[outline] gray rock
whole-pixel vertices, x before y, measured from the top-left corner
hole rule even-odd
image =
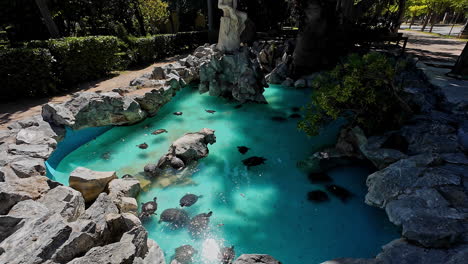
[[[134,263],[135,264],[163,264],[167,263],[165,261],[164,254],[162,250],[156,242],[150,239],[148,239],[148,252],[144,259],[141,258],[137,258]]]
[[[209,96],[221,96],[236,100],[240,102],[244,102],[249,101],[261,103],[266,103],[266,99],[263,95],[264,87],[268,87],[257,60],[251,59],[251,51],[247,48],[243,48],[239,51],[235,52],[231,55],[226,54],[222,55],[218,58],[214,56],[209,63],[202,63],[200,67],[200,84],[199,89],[200,93],[209,92]]]
[[[14,217],[25,219],[35,219],[39,218],[55,213],[48,208],[43,204],[33,200],[25,200],[18,203],[10,209],[8,215]]]
[[[160,168],[172,167],[176,165],[176,169],[180,169],[173,159],[179,159],[183,162],[182,165],[187,166],[192,162],[203,158],[209,155],[209,151],[207,145],[209,144],[213,144],[216,142],[216,138],[214,134],[215,131],[210,129],[204,128],[198,132],[192,133],[187,133],[183,136],[172,143],[167,153],[159,159],[158,166]]]
[[[35,158],[48,159],[52,152],[53,152],[53,148],[51,148],[47,145],[16,145],[12,144],[8,146],[8,151],[10,154],[27,156],[33,158]]]
[[[383,208],[387,203],[413,187],[415,183],[423,173],[425,171],[425,167],[429,165],[440,161],[440,159],[437,155],[427,154],[422,154],[398,161],[384,169],[376,172],[368,176],[366,183],[368,187],[368,193],[365,200],[367,204]]]
[[[279,261],[268,255],[254,254],[244,254],[235,260],[233,264],[282,264]]]
[[[63,186],[58,186],[50,191],[37,201],[45,205],[48,209],[52,211],[60,214],[66,220],[71,222],[76,220],[81,215],[85,212],[85,202],[80,192],[76,191],[71,188]]]
[[[171,86],[161,86],[160,88],[149,91],[142,94],[138,94],[133,97],[135,101],[139,103],[140,107],[147,112],[151,116],[156,115],[161,108],[163,106],[171,100],[175,93]]]
[[[383,247],[383,251],[375,258],[380,262],[377,263],[390,264],[417,264],[440,263],[446,263],[448,256],[447,252],[443,250],[437,249],[427,249],[413,245],[402,239],[398,239],[391,242]]]
[[[108,187],[109,192],[109,196],[114,197],[136,197],[139,193],[141,189],[140,183],[138,179],[134,178],[127,178],[125,179],[115,179],[109,182]]]
[[[0,130],[0,146],[3,142],[4,144],[7,138],[8,139],[12,134],[13,133],[9,130],[4,129]]]
[[[0,247],[4,250],[4,253],[0,255],[0,263],[18,264],[23,263],[41,263],[51,258],[56,251],[59,245],[63,244],[68,238],[72,231],[71,227],[64,223],[63,219],[58,213],[51,216],[46,216],[26,223],[23,227],[0,243]]]
[[[144,168],[145,175],[148,177],[153,178],[157,177],[161,175],[162,171],[158,166],[157,164],[147,164]]]
[[[154,68],[152,74],[152,78],[156,80],[161,80],[166,78],[164,69],[162,67],[158,66]]]
[[[281,84],[282,86],[289,87],[293,87],[295,83],[294,80],[293,80],[290,78],[286,78]]]
[[[464,149],[464,150],[468,150],[468,121],[464,121],[460,126],[457,132],[459,143]]]
[[[45,163],[43,159],[37,158],[24,158],[11,162],[10,164],[10,168],[14,171],[17,176],[21,178],[25,178],[35,176],[42,176],[46,174],[46,172]]]
[[[70,187],[80,192],[83,196],[86,202],[90,202],[95,200],[107,187],[109,182],[117,178],[115,172],[101,172],[93,171],[89,169],[82,167],[78,167],[71,173],[69,179],[69,183]]]
[[[343,258],[337,258],[339,259],[335,259],[328,261],[326,261],[320,264],[384,264],[375,259],[367,259]]]
[[[61,104],[45,104],[42,110],[42,115],[45,120],[56,125],[67,126],[71,127],[76,130],[89,127],[95,127],[111,125],[121,125],[132,124],[141,121],[146,117],[146,113],[142,110],[137,102],[128,97],[122,96],[115,92],[99,93],[84,92],[76,94],[71,100]]]
[[[5,174],[4,169],[0,167],[0,182],[4,182],[5,180]]]
[[[24,219],[6,215],[0,215],[0,243],[10,236],[10,235],[14,233],[24,225],[24,222],[21,221]]]
[[[20,130],[16,136],[16,144],[40,145],[47,145],[50,147],[55,148],[57,144],[56,139],[57,135],[51,128],[48,124],[46,125],[44,124],[40,126],[34,126],[26,128]]]
[[[298,80],[294,83],[294,87],[297,88],[305,88],[307,85],[306,81],[304,79],[300,79]]]
[[[119,212],[118,208],[113,202],[111,198],[105,193],[101,193],[91,206],[86,210],[84,214],[79,217],[79,219],[87,220],[91,220],[97,223],[96,226],[96,233],[102,233],[106,232],[107,225],[106,222],[106,215],[111,214],[118,214]]]
[[[2,201],[0,204],[0,214],[5,214],[16,204],[21,201],[29,199],[38,199],[47,192],[50,188],[48,184],[47,185],[48,178],[44,177],[30,177],[32,178],[19,179],[14,181],[6,182],[0,182],[0,201]]]

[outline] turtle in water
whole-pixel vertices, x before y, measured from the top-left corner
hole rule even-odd
[[[254,156],[243,160],[242,159],[242,163],[249,168],[254,166],[258,166],[259,165],[264,164],[267,159],[261,157]]]
[[[275,116],[271,118],[273,121],[280,122],[286,122],[287,120],[286,118],[279,116]]]
[[[235,107],[233,108],[238,109],[242,108],[243,105],[241,104],[236,105]]]
[[[177,228],[185,226],[189,221],[189,217],[186,211],[185,211],[181,209],[171,208],[164,210],[161,214],[159,223],[160,222],[167,222],[172,224]]]
[[[212,215],[212,211],[210,211],[210,212],[197,215],[191,219],[188,225],[189,232],[193,235],[201,235],[202,231],[209,227],[208,226],[210,219]]]
[[[154,214],[156,214],[157,208],[158,206],[157,201],[157,197],[154,197],[152,201],[147,202],[142,205],[142,209],[140,214],[139,217],[140,219],[144,218],[149,217]]]
[[[328,185],[327,184],[326,189],[335,196],[342,200],[344,202],[345,202],[351,198],[352,194],[351,192],[344,188],[337,185]]]
[[[251,149],[245,146],[239,146],[237,147],[239,152],[242,154],[245,154]]]
[[[320,183],[331,182],[334,180],[326,173],[322,172],[319,172],[315,173],[309,173],[308,176],[309,181],[313,184]]]
[[[218,258],[221,263],[224,264],[231,264],[235,257],[234,245],[230,247],[225,247],[221,248],[218,254]]]
[[[213,114],[217,111],[214,110],[204,110],[208,113]]]
[[[126,174],[121,177],[123,179],[134,179],[134,177],[133,176],[129,174]]]
[[[180,206],[183,207],[189,207],[196,203],[197,202],[199,198],[203,197],[202,195],[198,196],[193,194],[185,194],[180,200]]]
[[[293,107],[291,108],[293,112],[299,112],[300,111],[300,107]]]
[[[179,116],[183,115],[183,112],[175,112],[172,114]]]
[[[167,133],[169,132],[165,129],[158,129],[154,131],[150,134],[154,135],[158,135],[163,133]]]
[[[178,262],[182,264],[188,263],[192,263],[193,259],[193,256],[198,253],[191,245],[184,245],[175,249],[175,252],[174,259]]]
[[[139,147],[141,149],[147,149],[148,148],[148,144],[147,143],[143,143],[136,146]]]
[[[313,191],[309,192],[307,196],[309,201],[322,202],[328,201],[329,199],[328,194],[320,190],[315,190],[317,191]]]
[[[295,113],[292,114],[288,117],[293,118],[299,118],[303,117],[299,114]]]

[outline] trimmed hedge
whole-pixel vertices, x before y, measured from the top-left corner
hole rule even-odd
[[[157,60],[162,59],[166,57],[189,52],[197,47],[206,43],[208,39],[208,32],[182,32],[175,34],[168,34],[145,37],[138,37],[140,38],[130,37],[128,40],[128,49],[127,54],[132,65],[136,65],[154,62]]]
[[[23,48],[10,48],[0,49],[0,77],[3,82],[0,100],[10,100],[15,98],[53,95],[59,90],[65,90],[75,84],[85,81],[97,79],[107,75],[113,71],[125,69],[129,64],[136,65],[154,62],[165,57],[188,52],[207,41],[208,37],[208,32],[182,32],[177,34],[161,35],[139,38],[128,38],[125,42],[114,36],[103,36],[73,37],[40,41],[32,41],[25,44]]]
[[[54,59],[48,50],[39,48],[34,49],[30,48],[13,48],[0,50],[0,75],[1,85],[0,100],[5,100],[22,97],[27,97],[42,96],[56,93],[56,87],[57,79],[54,73],[53,68]]]

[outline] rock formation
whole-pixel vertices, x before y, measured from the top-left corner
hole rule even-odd
[[[207,145],[216,143],[216,138],[214,134],[215,131],[207,128],[204,128],[198,132],[192,133],[187,133],[183,136],[172,143],[167,153],[162,157],[160,159],[157,166],[162,169],[167,168],[182,169],[189,165],[191,162],[196,161],[205,157],[208,156],[209,151]]]
[[[95,200],[99,195],[102,192],[107,188],[109,182],[117,178],[115,172],[101,172],[93,171],[89,169],[81,167],[78,167],[70,174],[69,179],[69,183],[70,187],[82,193],[83,196],[86,202],[90,202]]]

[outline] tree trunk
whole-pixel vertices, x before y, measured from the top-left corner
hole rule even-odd
[[[427,26],[428,22],[432,19],[433,13],[432,11],[429,11],[425,18],[424,22],[423,23],[423,27],[422,25],[421,31],[424,31]]]
[[[432,16],[430,21],[431,25],[429,32],[430,33],[432,33],[435,22],[437,18],[437,14],[433,14],[433,16]]]
[[[143,15],[142,15],[139,2],[138,0],[134,0],[135,11],[135,15],[138,21],[140,32],[140,33],[142,36],[146,36],[146,32]]]
[[[411,29],[415,21],[416,16],[414,16],[416,15],[412,16],[410,24],[409,29]]]
[[[452,17],[452,25],[448,35],[450,36],[452,32],[456,22],[458,19],[460,15],[460,13],[457,13],[455,18],[453,19]]]
[[[468,38],[468,19],[464,26],[462,30],[459,35],[459,38]]]
[[[51,38],[56,38],[60,37],[58,29],[56,25],[51,16],[50,11],[47,5],[47,0],[35,0],[36,4],[37,5],[39,9],[45,24],[49,32]]]
[[[208,28],[210,32],[214,30],[213,19],[213,11],[212,0],[207,0],[208,14]]]
[[[395,24],[393,29],[394,33],[397,33],[401,25],[403,18],[406,4],[406,0],[399,0],[398,7],[399,8],[398,10],[397,21],[395,21]]]
[[[456,64],[453,69],[450,75],[454,75],[458,77],[467,78],[468,78],[468,42],[467,44],[462,52],[462,53],[458,59]]]

